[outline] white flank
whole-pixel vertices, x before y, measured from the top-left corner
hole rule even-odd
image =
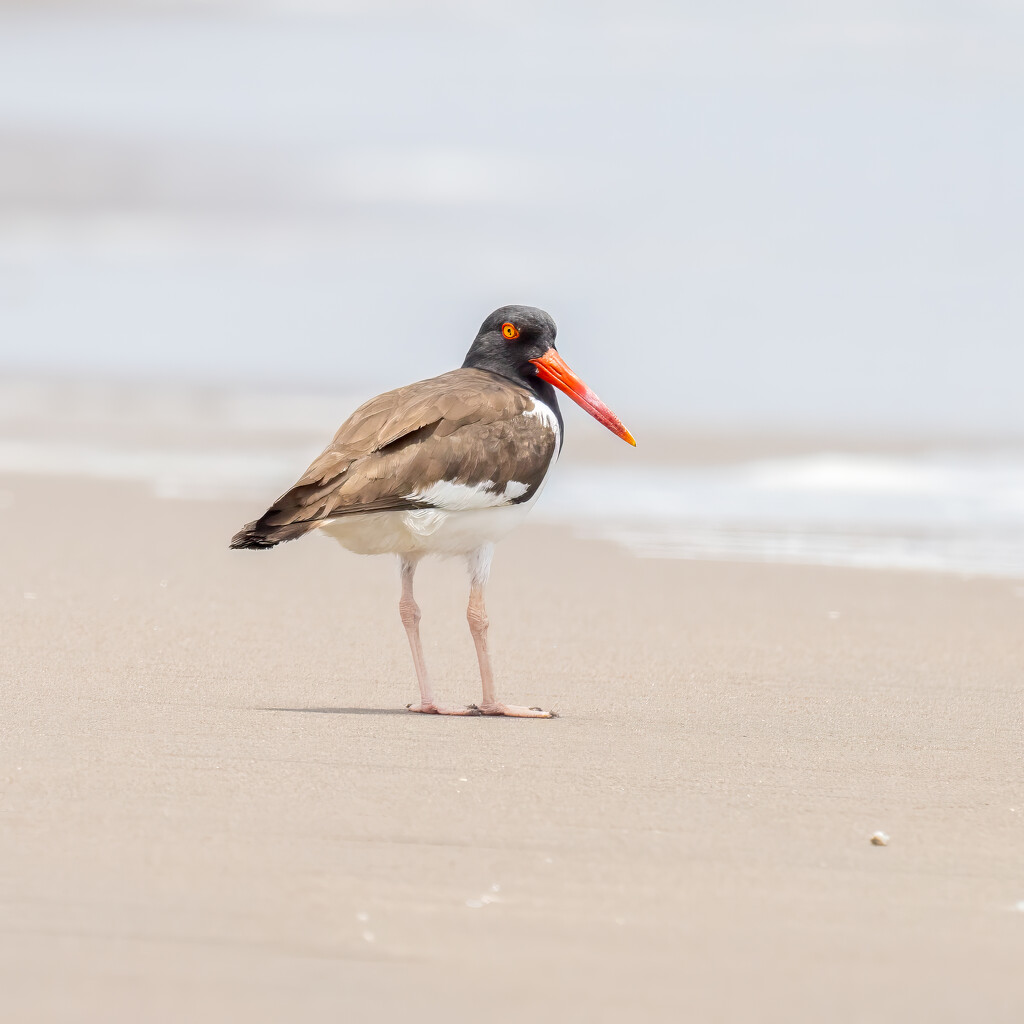
[[[508,504],[525,493],[529,485],[516,481],[510,481],[502,491],[496,491],[488,481],[475,485],[468,485],[442,480],[426,488],[404,496],[409,500],[427,503],[437,509],[443,509],[447,511],[463,511],[498,507]]]

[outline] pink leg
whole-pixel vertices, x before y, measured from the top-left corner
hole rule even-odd
[[[402,594],[399,605],[401,618],[407,633],[420,690],[421,698],[420,703],[407,705],[410,711],[422,713],[452,715],[472,715],[477,713],[475,708],[449,709],[438,706],[435,702],[425,663],[419,631],[421,613],[413,595],[413,579],[417,561],[403,558],[401,564]]]
[[[477,710],[484,715],[537,718],[557,717],[553,712],[536,708],[503,704],[496,699],[487,641],[487,632],[489,623],[484,604],[484,586],[489,568],[490,555],[488,551],[476,554],[470,562],[472,580],[467,615],[469,626],[475,645],[482,680],[482,700]]]

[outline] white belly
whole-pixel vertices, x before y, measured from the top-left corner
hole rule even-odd
[[[467,555],[487,543],[493,543],[501,539],[522,522],[537,496],[535,495],[529,502],[495,508],[455,511],[432,509],[376,513],[337,519],[324,525],[320,530],[356,554],[431,554],[444,556]]]

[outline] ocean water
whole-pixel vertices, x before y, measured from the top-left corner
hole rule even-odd
[[[641,557],[729,560],[948,572],[1024,579],[1024,445],[975,445],[911,453],[827,451],[714,465],[692,465],[681,461],[639,465],[566,462],[556,467],[532,521],[566,524],[583,536],[610,539]],[[198,390],[167,385],[142,388],[110,383],[56,383],[35,380],[0,385],[0,473],[74,477],[143,483],[164,499],[238,499],[253,503],[254,513],[288,487],[314,456],[358,397]]]
[[[640,556],[748,561],[932,571],[1012,577],[1024,577],[1024,450],[991,448],[904,455],[827,452],[719,466],[615,469],[613,489],[609,492],[607,475],[599,470],[569,468],[553,480],[541,515],[572,522],[587,535],[612,539]]]

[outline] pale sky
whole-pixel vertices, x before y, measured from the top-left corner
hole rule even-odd
[[[330,384],[340,391],[392,386],[458,365],[483,315],[506,301],[539,304],[556,315],[563,354],[621,414],[709,425],[1024,434],[1024,355],[1018,307],[1024,269],[1023,12],[1017,3],[500,3],[237,3],[0,5],[0,366]]]

